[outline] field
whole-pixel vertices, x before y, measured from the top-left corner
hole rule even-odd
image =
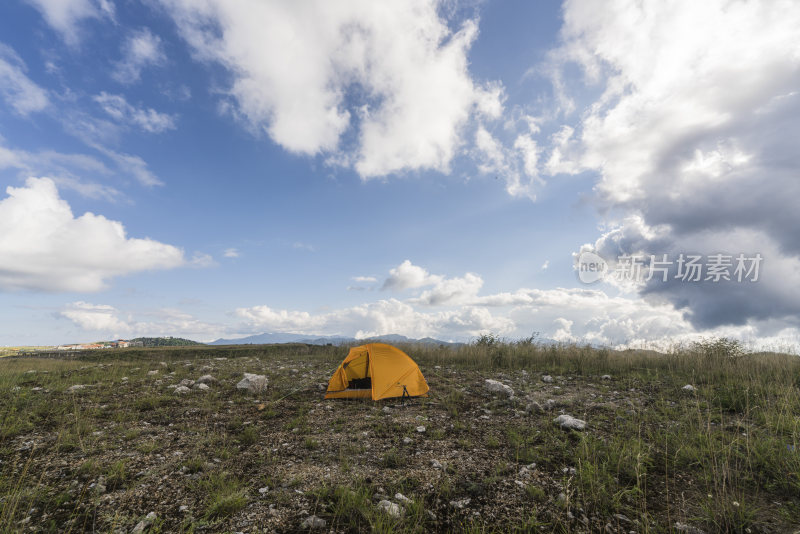
[[[528,342],[506,344],[490,337],[460,348],[404,347],[420,366],[431,388],[429,396],[408,401],[325,401],[322,397],[327,380],[348,349],[295,345],[100,350],[70,359],[3,358],[0,368],[0,531],[7,532],[483,532],[748,532],[792,532],[800,530],[800,363],[796,357],[777,354],[744,354],[736,344],[720,339],[663,354],[640,351],[619,352],[575,346],[542,346]],[[267,390],[254,393],[234,388],[244,372],[267,375]],[[176,394],[175,384],[212,374],[208,389]],[[586,421],[583,431],[562,429],[553,420],[564,413]],[[487,390],[485,379],[499,380],[513,389],[513,397]]]

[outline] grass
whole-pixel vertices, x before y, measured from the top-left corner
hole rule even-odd
[[[205,509],[204,518],[209,519],[223,519],[232,516],[246,506],[247,502],[246,492],[240,481],[227,473],[212,473],[202,480],[198,486],[198,492],[205,496]]]
[[[73,355],[74,359],[2,358],[0,371],[0,532],[20,532],[27,525],[38,531],[130,530],[138,518],[155,509],[162,531],[205,529],[234,532],[246,517],[254,517],[253,529],[295,531],[305,514],[316,513],[336,532],[544,532],[602,531],[608,523],[624,532],[667,533],[678,520],[709,532],[776,532],[797,530],[800,507],[800,360],[794,355],[748,352],[731,340],[711,340],[661,353],[640,350],[616,351],[573,345],[539,345],[532,341],[509,343],[490,336],[463,347],[411,346],[404,349],[418,362],[431,386],[430,397],[409,402],[323,401],[318,388],[347,352],[343,347],[272,346],[143,349]],[[211,372],[220,382],[209,391],[176,396],[165,385]],[[270,390],[259,398],[232,389],[243,371],[270,374]],[[399,519],[378,511],[374,497],[379,492],[391,500],[397,491],[412,499]],[[484,378],[499,378],[513,386],[518,402],[492,397],[483,387]],[[589,422],[585,432],[563,431],[551,422],[561,410]],[[468,498],[473,501],[462,511],[449,503]],[[88,490],[103,479],[107,496]],[[66,390],[77,383],[88,386],[75,394]],[[545,411],[525,410],[535,400]],[[540,381],[545,373],[555,377],[551,385]],[[420,423],[427,427],[424,435],[413,431]],[[192,514],[177,511],[183,503]],[[431,468],[433,458],[444,466]],[[632,522],[623,526],[620,514]]]

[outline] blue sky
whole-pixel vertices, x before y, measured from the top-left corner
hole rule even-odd
[[[0,6],[0,237],[0,344],[52,344],[144,335],[175,335],[206,341],[268,331],[366,336],[391,333],[465,340],[490,331],[511,338],[538,332],[547,337],[621,346],[660,346],[725,334],[772,347],[796,345],[800,312],[797,217],[788,200],[796,187],[797,158],[789,141],[798,122],[798,6],[767,6],[744,2],[662,3],[523,2],[299,3],[232,1],[13,0]],[[623,283],[610,277],[587,285],[575,274],[581,251],[597,251],[613,271],[620,255],[761,254],[765,259],[758,281],[690,284],[674,277]]]

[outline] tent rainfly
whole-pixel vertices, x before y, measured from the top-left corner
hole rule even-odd
[[[325,398],[369,398],[376,400],[387,398],[425,395],[429,388],[418,366],[407,354],[393,346],[381,343],[372,343],[365,345],[351,348],[347,356],[336,370],[330,380]]]

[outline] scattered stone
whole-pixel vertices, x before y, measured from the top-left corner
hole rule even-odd
[[[486,389],[493,393],[497,393],[510,397],[514,395],[514,391],[511,387],[496,380],[490,379],[485,379],[485,385]]]
[[[179,508],[179,512],[182,513],[188,513],[189,511],[189,506],[185,505],[181,505]]]
[[[189,388],[193,387],[195,383],[195,381],[187,378],[182,380],[178,383],[178,386],[183,386]]]
[[[605,374],[606,375],[602,375],[601,379],[604,380],[611,380],[611,375]]]
[[[399,505],[390,501],[386,500],[382,500],[377,504],[378,508],[385,512],[392,517],[398,517],[401,515],[402,511]]]
[[[147,372],[147,376],[155,376],[159,374],[159,370],[151,370]]]
[[[631,521],[628,517],[623,514],[616,513],[613,517],[615,518],[619,521],[625,523],[631,523]]]
[[[431,467],[435,469],[443,469],[443,465],[438,461],[434,459],[432,460],[431,461]]]
[[[186,394],[190,392],[191,391],[188,387],[184,386],[179,386],[174,389],[174,393],[180,395]]]
[[[696,389],[693,385],[689,384],[688,384],[684,386],[683,385],[682,390],[689,392],[695,392],[696,390]]]
[[[77,384],[72,386],[67,389],[67,392],[72,393],[74,393],[82,390],[86,388],[86,386],[82,384]]]
[[[265,487],[267,486],[258,489],[259,494],[264,495],[269,491],[269,487]]]
[[[463,509],[467,506],[468,506],[472,499],[468,498],[464,498],[466,499],[456,500],[450,501],[450,505],[455,508],[459,509]]]
[[[412,503],[413,501],[399,492],[394,495],[395,500],[401,503],[406,504]]]
[[[301,525],[301,529],[324,529],[327,525],[327,521],[315,515],[311,515],[304,520]]]
[[[530,413],[535,412],[540,413],[545,411],[545,409],[542,405],[535,401],[526,405],[526,412]]]
[[[196,383],[203,384],[215,384],[218,382],[216,378],[209,374],[207,374],[200,377],[196,380]]]
[[[546,383],[552,383],[554,380],[552,376],[548,375],[544,375],[543,377],[542,375],[542,381]]]
[[[210,388],[207,384],[203,383],[195,383],[192,387],[192,389],[203,391],[211,389]]]
[[[246,390],[252,393],[258,393],[263,391],[267,388],[268,380],[265,375],[261,375],[249,373],[244,373],[244,378],[236,384],[236,388]]]
[[[152,523],[156,520],[157,516],[156,516],[155,512],[151,512],[132,529],[131,534],[139,534],[143,533],[145,529],[152,525]]]
[[[425,433],[426,431],[426,427],[421,425],[416,427],[416,432],[421,433]]]
[[[694,526],[679,522],[676,522],[674,526],[676,531],[688,534],[705,534],[704,531]]]
[[[409,437],[404,437],[403,439],[403,443],[405,444],[409,444],[413,443],[413,439]]]
[[[563,414],[554,419],[555,424],[559,424],[562,429],[567,429],[578,430],[580,431],[585,429],[587,424],[584,420],[578,419],[570,415]]]

